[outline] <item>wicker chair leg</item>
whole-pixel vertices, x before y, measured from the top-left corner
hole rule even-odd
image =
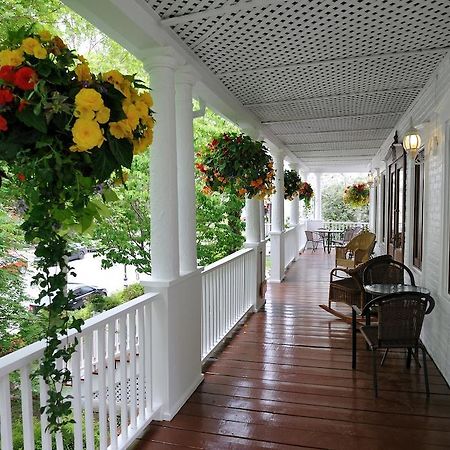
[[[428,371],[426,357],[426,350],[423,345],[422,347],[423,365],[424,370],[424,374],[426,389],[426,395],[428,399],[430,397],[429,382],[428,375]]]
[[[411,364],[412,354],[412,348],[408,348],[407,353],[407,357],[406,366],[409,370]]]
[[[389,352],[389,351],[388,347],[387,349],[385,349],[382,359],[381,364],[379,365],[383,366],[386,358]]]
[[[372,349],[372,355],[373,375],[373,382],[375,394],[375,397],[378,397],[378,391],[377,372],[377,351],[376,349]]]

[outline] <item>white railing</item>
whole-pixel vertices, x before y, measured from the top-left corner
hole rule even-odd
[[[349,221],[345,222],[333,221],[323,221],[323,228],[331,229],[333,230],[344,231],[345,229],[358,227],[367,228],[369,224],[368,222],[353,222]]]
[[[47,388],[42,379],[31,381],[29,376],[37,368],[45,347],[45,341],[37,342],[0,359],[0,394],[1,450],[11,450],[21,448],[25,450],[34,450],[37,444],[34,432],[35,425],[41,428],[40,447],[45,450],[73,448],[77,450],[110,450],[126,448],[151,421],[160,405],[154,405],[152,381],[152,346],[151,327],[153,303],[161,298],[157,294],[145,294],[133,300],[87,320],[81,332],[69,333],[68,342],[78,339],[78,348],[68,365],[72,375],[71,386],[64,386],[64,392],[72,397],[73,419],[73,434],[52,436],[47,430],[47,416],[38,412],[35,404],[46,405]],[[23,444],[13,444],[13,429],[20,425],[23,431]]]
[[[284,267],[287,268],[290,263],[295,259],[298,253],[298,248],[295,248],[298,246],[297,231],[296,227],[291,227],[286,230],[284,238]]]
[[[208,357],[235,326],[252,308],[256,295],[256,265],[255,250],[250,248],[241,250],[210,265],[206,266],[202,274],[202,362]]]

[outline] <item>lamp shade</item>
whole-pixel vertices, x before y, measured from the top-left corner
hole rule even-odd
[[[411,127],[408,131],[404,136],[403,139],[403,146],[406,151],[413,157],[414,157],[421,146],[421,138],[418,131],[415,127],[413,127],[411,122]]]

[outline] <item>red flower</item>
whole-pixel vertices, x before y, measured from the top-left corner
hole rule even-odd
[[[18,87],[23,90],[32,90],[37,82],[37,74],[32,68],[28,67],[21,67],[15,74],[14,80],[14,84]]]
[[[18,107],[18,112],[24,111],[23,110],[28,104],[28,102],[27,101],[22,99],[19,104]]]
[[[7,131],[8,129],[8,124],[5,118],[1,115],[0,116],[0,131]]]
[[[23,182],[27,179],[26,178],[24,174],[20,172],[20,173],[17,174],[17,177],[19,181]]]
[[[0,105],[4,105],[13,101],[14,97],[10,89],[4,88],[0,88]]]
[[[7,83],[13,83],[15,74],[14,72],[14,68],[15,67],[6,65],[7,66],[4,66],[0,67],[0,79]]]

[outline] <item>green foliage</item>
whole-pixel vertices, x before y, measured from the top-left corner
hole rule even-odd
[[[284,194],[284,198],[292,201],[294,197],[299,195],[299,192],[302,186],[302,181],[297,171],[293,170],[284,170],[284,187],[285,191]]]
[[[314,195],[313,189],[309,183],[305,181],[301,185],[299,191],[299,200],[303,200],[305,205],[305,209],[309,210],[311,206],[311,200]]]
[[[360,182],[352,185],[348,186],[344,189],[343,199],[345,204],[356,208],[368,206],[369,202],[369,198],[370,188],[366,183]]]
[[[64,444],[64,450],[75,450],[74,435],[74,427],[72,423],[67,423],[61,427],[62,436]],[[22,420],[13,421],[12,434],[13,449],[24,449],[24,441],[22,424]],[[40,421],[37,417],[33,417],[33,428],[35,444],[35,450],[42,450],[41,433]],[[100,433],[98,421],[94,421],[94,448],[100,448]],[[52,450],[56,450],[56,444],[55,439],[53,439]],[[83,418],[83,431],[85,428]],[[87,444],[83,441],[83,447]],[[85,436],[85,432],[83,432],[83,436]]]
[[[240,249],[245,239],[243,235],[244,225],[240,217],[244,204],[244,200],[234,194],[222,194],[214,193],[206,196],[199,188],[197,191],[197,246],[198,258],[200,265],[206,265],[216,261]]]
[[[196,167],[200,173],[200,178],[205,184],[204,193],[217,192],[233,193],[242,197],[246,196],[250,198],[255,197],[262,198],[274,192],[273,180],[274,174],[272,158],[262,142],[253,140],[247,135],[235,133],[225,133],[220,135],[216,135],[207,146],[201,149],[197,156],[198,160]]]
[[[140,273],[151,273],[150,243],[151,235],[151,226],[149,204],[149,183],[148,154],[143,154],[136,157],[126,185],[116,189],[117,200],[110,205],[111,214],[98,219],[93,235],[98,242],[97,251],[102,257],[102,266],[106,268],[116,264],[123,264],[134,265]]]

